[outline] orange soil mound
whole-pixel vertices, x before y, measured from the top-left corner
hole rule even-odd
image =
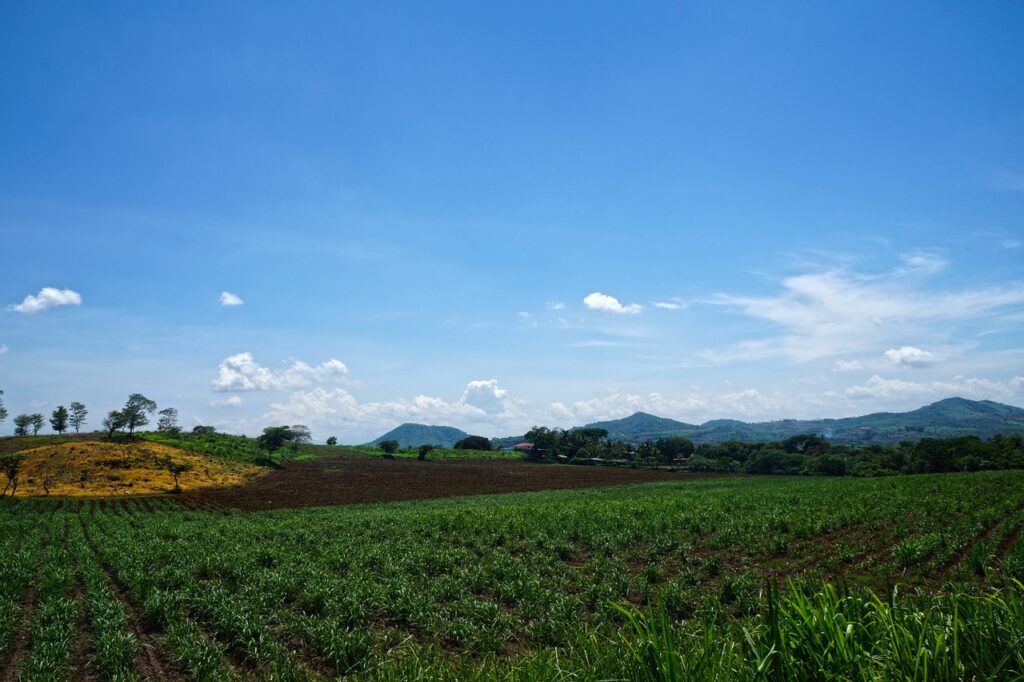
[[[49,494],[60,496],[107,496],[172,492],[175,482],[162,461],[168,458],[175,463],[191,465],[192,469],[180,475],[179,482],[182,490],[241,485],[262,476],[268,470],[256,466],[204,456],[164,445],[142,441],[123,443],[81,441],[38,447],[20,452],[25,458],[20,467],[17,497],[46,495],[43,484],[49,478]]]

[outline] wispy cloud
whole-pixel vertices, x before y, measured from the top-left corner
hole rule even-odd
[[[244,304],[244,301],[237,295],[231,292],[225,291],[221,291],[219,299],[221,305],[227,307],[236,306],[240,306]]]
[[[79,306],[83,302],[80,294],[70,289],[59,289],[52,287],[43,287],[37,295],[27,295],[21,303],[9,306],[10,310],[26,314],[33,314],[53,307],[69,305]]]
[[[676,299],[665,301],[656,301],[652,302],[653,307],[665,310],[678,310],[686,308],[686,304]]]
[[[904,256],[902,266],[883,274],[867,274],[841,269],[791,276],[781,280],[782,290],[771,296],[741,296],[721,294],[712,298],[710,303],[735,309],[749,317],[765,321],[783,330],[781,335],[741,342],[724,348],[705,351],[705,358],[718,362],[759,359],[782,356],[797,361],[865,351],[887,342],[916,335],[931,338],[949,333],[951,324],[983,318],[1024,303],[1024,284],[1018,283],[948,292],[927,291],[921,281],[942,268],[944,261],[921,254]]]
[[[2,355],[7,353],[9,349],[8,348],[5,344],[0,344],[0,355]]]
[[[583,300],[584,305],[589,309],[618,314],[635,314],[642,311],[643,306],[635,303],[627,305],[623,305],[616,297],[599,292],[595,292],[586,296]]]
[[[1006,399],[1018,395],[1024,387],[1024,377],[1017,376],[1003,382],[983,378],[959,376],[947,381],[915,382],[898,379],[887,379],[875,373],[863,384],[848,387],[843,393],[848,397],[862,399],[882,399],[903,398],[926,399],[942,397],[961,396],[990,399]]]
[[[1008,191],[1020,191],[1024,192],[1024,174],[1010,171],[998,171],[994,176],[994,186],[998,189]]]

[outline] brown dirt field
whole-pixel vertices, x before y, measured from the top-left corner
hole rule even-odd
[[[352,457],[295,462],[242,486],[229,489],[207,489],[181,495],[182,500],[252,510],[375,503],[460,496],[607,486],[641,483],[700,479],[718,476],[711,474],[679,473],[651,470],[530,463],[512,460],[453,460],[431,461]]]

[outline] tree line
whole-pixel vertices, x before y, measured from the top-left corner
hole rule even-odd
[[[586,428],[567,431],[536,426],[526,434],[526,440],[533,444],[525,458],[540,461],[562,461],[570,463],[601,463],[627,465],[671,466],[701,472],[840,476],[845,475],[867,476],[1024,468],[1024,435],[996,435],[987,440],[972,436],[941,438],[927,438],[888,445],[834,445],[828,439],[816,434],[797,435],[780,442],[727,441],[719,444],[695,444],[685,437],[670,437],[644,442],[635,447],[622,441],[609,440],[606,429]]]
[[[139,393],[130,395],[123,409],[110,411],[101,422],[104,431],[112,438],[115,434],[126,430],[133,438],[136,430],[150,423],[150,418],[154,413],[158,414],[158,431],[170,433],[180,433],[178,422],[178,411],[171,406],[157,412],[156,402]],[[72,429],[77,433],[86,425],[89,411],[83,403],[73,400],[67,407],[60,405],[52,411],[48,420],[51,429],[58,434],[63,434]],[[47,420],[43,413],[18,414],[13,420],[15,436],[35,436],[45,427]],[[0,423],[10,415],[3,403],[3,391],[0,389]]]

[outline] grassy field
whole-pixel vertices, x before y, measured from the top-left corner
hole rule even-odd
[[[733,478],[583,490],[460,498],[439,501],[245,513],[166,498],[106,501],[0,499],[0,668],[24,678],[170,679],[476,679],[1012,679],[1024,674],[1024,567],[1024,472],[986,472],[873,479]]]

